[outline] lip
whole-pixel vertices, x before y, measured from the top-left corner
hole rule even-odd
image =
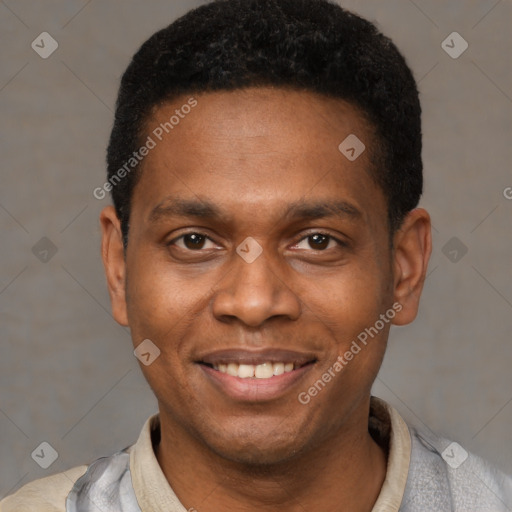
[[[198,364],[199,368],[214,387],[233,400],[241,402],[262,402],[274,400],[284,395],[313,368],[315,363],[311,362],[289,372],[266,379],[252,378],[245,378],[235,377],[217,370],[204,364]]]
[[[315,354],[276,348],[261,348],[257,350],[231,348],[218,350],[201,355],[194,361],[210,383],[221,393],[235,401],[242,402],[262,402],[277,399],[285,394],[312,369],[318,358]],[[275,363],[294,363],[295,369],[277,376],[273,376],[267,379],[249,378],[243,378],[232,376],[214,369],[213,365],[234,363],[239,364],[260,365],[268,362]]]
[[[276,363],[280,362],[287,363],[293,363],[297,366],[303,366],[310,362],[314,362],[318,359],[313,353],[304,353],[281,349],[263,349],[251,351],[240,349],[224,349],[202,355],[196,359],[196,363],[205,363],[209,365],[229,364],[230,363],[257,365],[269,362]]]

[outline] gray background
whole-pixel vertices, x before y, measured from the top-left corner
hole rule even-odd
[[[91,192],[104,182],[104,157],[119,79],[133,52],[154,32],[201,1],[76,0],[6,0],[0,3],[0,110],[2,114],[0,211],[1,245],[0,290],[1,339],[0,380],[0,497],[29,481],[105,456],[134,442],[145,419],[156,410],[156,402],[133,357],[129,332],[112,320],[99,252],[99,211],[109,200],[96,201]],[[392,329],[389,349],[374,392],[394,404],[407,419],[457,441],[466,449],[484,457],[512,473],[512,345],[509,340],[512,329],[512,253],[511,230],[512,201],[506,198],[503,191],[512,186],[511,159],[512,86],[511,81],[512,0],[450,1],[371,0],[362,2],[344,0],[339,3],[374,21],[402,49],[419,83],[424,113],[424,158],[426,187],[422,205],[432,213],[434,248],[420,312],[414,325]],[[50,443],[60,456],[48,470],[40,469],[30,455],[43,440]],[[45,30],[59,42],[57,51],[44,60],[31,48],[31,42]],[[459,32],[470,46],[457,60],[450,57],[440,45],[453,30]],[[49,245],[35,246],[44,236],[51,240],[58,252],[41,253]]]

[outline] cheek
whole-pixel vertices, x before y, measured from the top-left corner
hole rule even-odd
[[[384,304],[383,296],[379,294],[378,281],[355,279],[347,282],[340,278],[338,282],[331,282],[331,293],[324,296],[318,294],[318,289],[313,290],[309,297],[309,304],[314,315],[314,321],[320,320],[319,329],[332,340],[314,378],[304,386],[303,390],[309,397],[318,396],[317,408],[332,411],[333,403],[342,410],[369,393],[380,368],[385,353],[390,324],[390,317],[386,321],[381,319],[390,308]],[[321,421],[336,423],[339,418],[329,415]]]
[[[159,350],[158,356],[147,367],[141,359],[140,367],[148,383],[159,400],[164,403],[172,402],[176,408],[187,408],[187,403],[183,396],[193,397],[187,376],[188,366],[183,364],[183,354],[186,349],[185,339],[191,324],[197,316],[197,308],[204,294],[197,293],[194,281],[188,282],[179,278],[179,274],[169,272],[169,266],[152,261],[148,258],[142,258],[131,266],[127,276],[127,297],[128,315],[134,348],[148,338]],[[180,388],[181,393],[172,393],[172,391]]]
[[[333,340],[327,353],[321,369],[321,373],[328,373],[325,378],[336,375],[330,388],[333,394],[343,396],[349,389],[357,393],[370,387],[380,367],[384,354],[392,316],[385,313],[391,309],[392,292],[389,284],[390,276],[377,265],[364,264],[362,260],[359,265],[348,266],[329,277],[313,280],[307,280],[307,292],[305,303],[311,315],[311,322],[317,322],[324,334]]]
[[[132,265],[127,273],[127,307],[130,326],[135,343],[139,337],[160,340],[172,338],[180,331],[181,325],[187,323],[187,319],[197,311],[198,304],[204,295],[200,293],[200,287],[197,281],[185,279],[175,272],[169,272],[169,264],[159,263],[156,259],[146,258],[141,258]]]
[[[304,304],[328,326],[333,328],[336,332],[351,335],[356,334],[376,321],[381,313],[385,313],[391,296],[390,277],[385,275],[379,268],[354,264],[338,270],[330,276],[315,276],[315,279],[305,279],[302,284],[302,296]]]

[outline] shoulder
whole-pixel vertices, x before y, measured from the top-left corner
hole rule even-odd
[[[5,498],[0,501],[0,512],[65,512],[66,508],[66,498],[75,483],[86,471],[89,466],[83,465],[75,467],[64,472],[60,473],[36,480],[25,485],[14,494]]]
[[[111,483],[125,498],[126,493],[132,492],[129,465],[131,454],[136,445],[147,439],[150,447],[151,443],[150,427],[158,418],[158,413],[147,420],[137,442],[109,456],[99,458],[88,464],[75,467],[63,472],[30,482],[13,494],[0,500],[0,512],[66,512],[69,502],[68,497],[72,500],[78,501],[82,498],[77,495],[93,482],[99,482],[111,492],[113,488],[108,488]],[[100,491],[104,491],[104,487]]]
[[[512,476],[505,474],[481,458],[467,451],[459,444],[443,438],[435,438],[428,433],[410,428],[412,445],[409,473],[402,509],[405,512],[420,510],[427,506],[432,506],[439,511],[464,510],[470,512],[498,512],[512,510]]]

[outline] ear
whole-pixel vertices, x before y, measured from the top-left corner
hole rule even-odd
[[[394,318],[392,323],[396,325],[404,325],[413,321],[417,315],[420,297],[422,291],[432,247],[430,217],[427,211],[421,208],[417,208],[408,213],[402,224],[393,237],[394,300],[402,306]]]
[[[102,258],[105,270],[108,288],[110,297],[113,316],[118,323],[124,326],[128,326],[128,320],[126,302],[126,266],[120,222],[113,206],[107,206],[102,211],[100,215],[100,221],[102,233],[102,247],[101,245]]]

